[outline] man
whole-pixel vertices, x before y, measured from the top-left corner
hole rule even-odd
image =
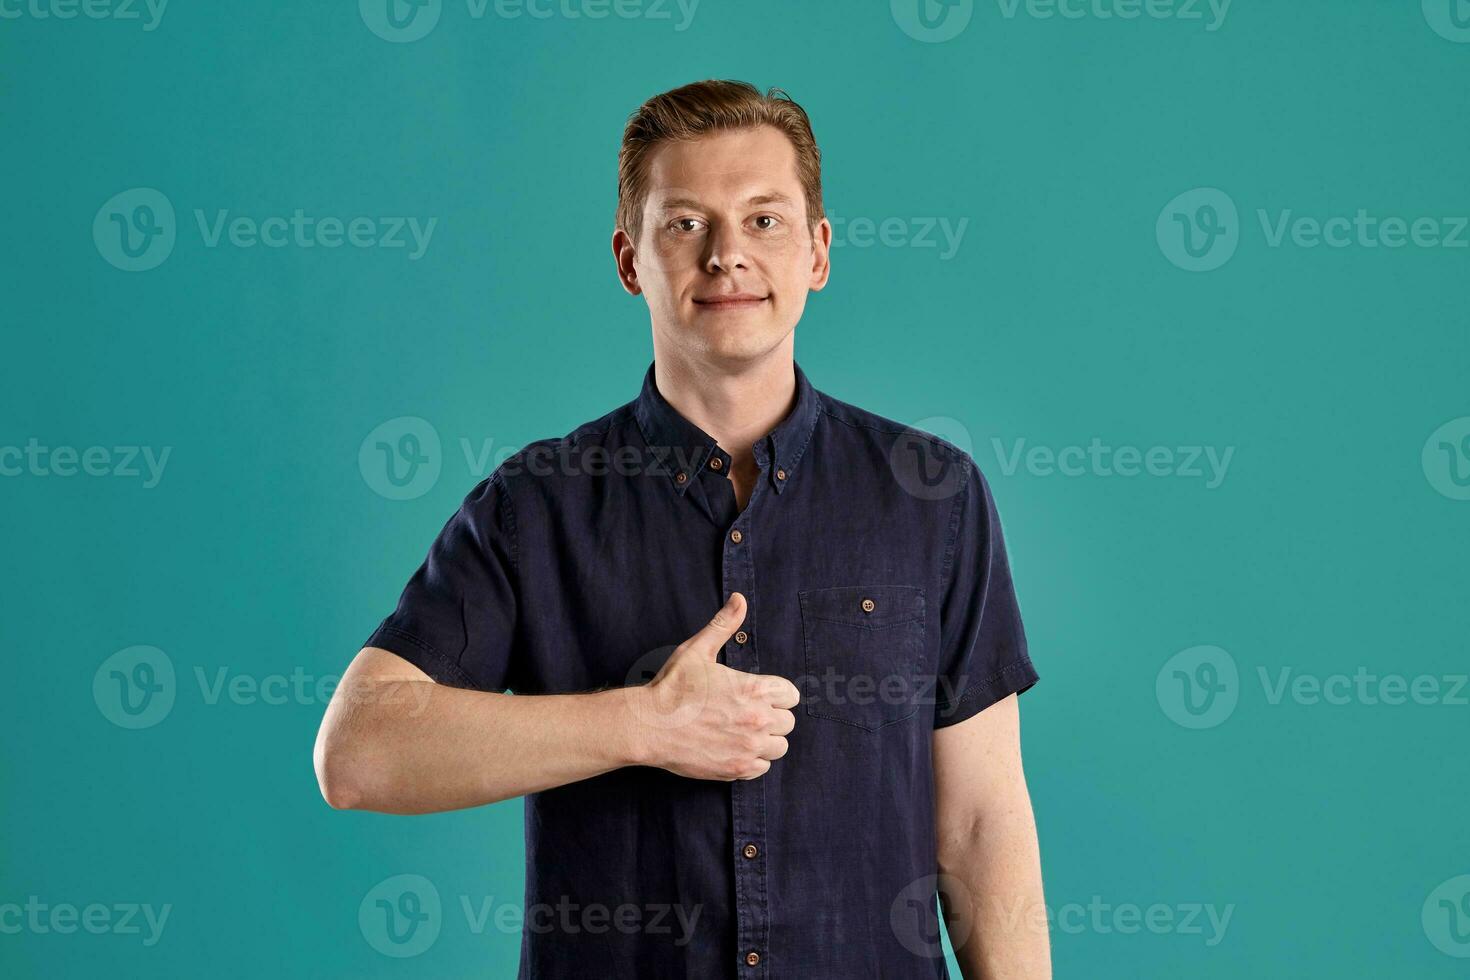
[[[706,80],[653,97],[628,120],[621,152],[614,257],[623,288],[648,302],[655,354],[636,399],[564,436],[529,444],[474,489],[442,531],[396,607],[352,663],[322,722],[314,762],[330,805],[395,813],[443,811],[525,796],[528,860],[522,978],[932,978],[948,976],[938,942],[937,893],[966,978],[1026,979],[1050,976],[1036,833],[1021,763],[1016,697],[1038,679],[1029,659],[994,501],[971,457],[952,445],[819,392],[794,360],[794,332],[808,294],[828,281],[831,228],[822,211],[819,156],[805,112],[776,89],[766,95],[745,83]],[[538,912],[557,907],[599,911],[603,929],[557,928]]]

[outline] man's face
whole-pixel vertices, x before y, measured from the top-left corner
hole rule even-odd
[[[824,219],[814,233],[808,225],[794,147],[783,133],[771,126],[714,133],[693,141],[662,143],[651,153],[640,240],[634,244],[620,229],[612,241],[625,289],[646,298],[655,332],[662,340],[697,356],[740,362],[762,356],[787,340],[801,317],[808,291],[824,287],[829,271],[830,224]]]

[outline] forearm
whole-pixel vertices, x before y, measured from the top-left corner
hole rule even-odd
[[[989,809],[972,824],[946,833],[940,843],[939,866],[955,886],[940,891],[946,922],[963,976],[968,980],[1048,980],[1051,976],[1049,942],[1037,834],[1029,798],[1023,785],[1006,803]]]
[[[676,647],[650,683],[587,693],[535,696],[468,691],[435,683],[423,670],[384,648],[366,647],[353,659],[327,709],[314,746],[314,766],[323,795],[333,807],[409,814],[468,808],[565,785],[630,765],[658,767],[688,778],[729,780],[757,778],[786,753],[800,691],[787,678],[739,671],[718,662],[720,651],[744,619],[745,596],[735,591],[707,625]]]
[[[408,814],[474,807],[563,785],[636,763],[640,758],[627,691],[619,689],[583,694],[532,696],[468,691],[417,679],[347,677],[329,707],[316,744],[316,768],[326,800],[336,807]]]

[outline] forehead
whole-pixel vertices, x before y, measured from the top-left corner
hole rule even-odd
[[[779,191],[798,201],[801,195],[795,148],[783,132],[771,126],[764,125],[754,128],[713,132],[692,141],[666,142],[656,147],[650,155],[647,177],[648,203],[655,204],[662,198],[692,194],[703,199],[732,198],[748,193]]]

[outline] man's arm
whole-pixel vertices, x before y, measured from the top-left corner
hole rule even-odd
[[[315,744],[314,765],[323,796],[332,807],[405,814],[432,812],[483,805],[595,776],[629,764],[658,766],[692,778],[731,780],[757,778],[785,753],[800,692],[785,678],[736,671],[716,662],[719,651],[745,617],[745,597],[737,592],[703,629],[678,646],[657,676],[646,685],[580,694],[526,696],[465,690],[438,684],[417,667],[387,650],[367,647],[354,658],[328,706]]]
[[[939,869],[953,887],[940,888],[944,916],[965,980],[1050,980],[1051,971],[1037,832],[1023,769],[1020,745],[1018,700],[1014,693],[963,722],[936,730],[933,738]]]

